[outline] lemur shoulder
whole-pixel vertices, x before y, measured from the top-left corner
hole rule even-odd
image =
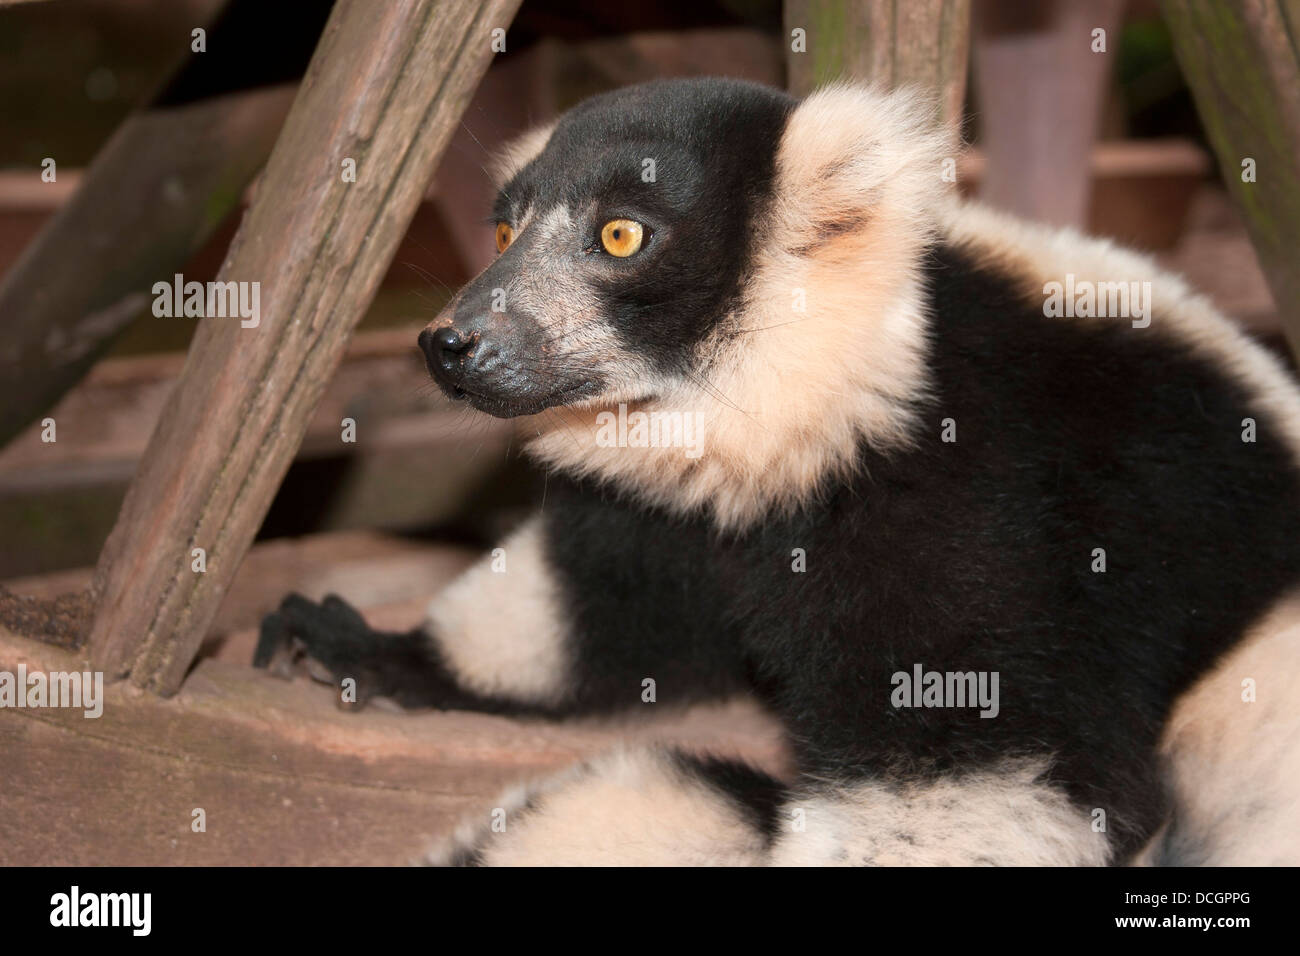
[[[264,622],[258,664],[295,649],[329,673],[403,705],[563,716],[638,708],[643,679],[653,677],[661,705],[752,693],[784,723],[795,758],[795,776],[779,780],[737,761],[652,749],[621,751],[517,793],[506,833],[471,823],[432,856],[454,863],[943,863],[1052,864],[1300,862],[1300,835],[1287,815],[1300,789],[1300,702],[1300,638],[1279,623],[1300,579],[1300,392],[1280,363],[1153,260],[1077,234],[1029,225],[954,198],[940,171],[955,149],[917,97],[838,85],[799,101],[769,88],[728,80],[677,80],[637,85],[589,99],[520,143],[505,162],[495,209],[499,256],[419,334],[431,375],[448,394],[488,414],[519,419],[528,454],[550,473],[546,506],[504,542],[507,574],[480,563],[433,600],[424,626],[407,634],[376,634],[344,601],[289,598]],[[899,674],[998,675],[997,710],[899,705]],[[615,415],[690,421],[699,445],[606,440]],[[1048,290],[1092,287],[1093,307],[1052,309]],[[1244,678],[1262,685],[1254,706],[1240,703]]]

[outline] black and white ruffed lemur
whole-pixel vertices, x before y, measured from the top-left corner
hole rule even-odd
[[[955,149],[915,95],[832,86],[801,101],[759,85],[714,79],[647,83],[591,98],[512,148],[494,207],[499,255],[418,337],[432,376],[448,394],[496,417],[521,417],[529,455],[549,472],[546,506],[505,541],[506,574],[486,559],[433,599],[425,625],[411,633],[376,633],[342,600],[290,597],[264,621],[257,663],[291,652],[402,706],[564,716],[640,708],[643,679],[654,678],[660,705],[753,693],[785,726],[796,773],[781,781],[742,763],[660,749],[625,749],[519,793],[504,832],[492,832],[487,812],[430,855],[436,863],[1063,864],[1300,862],[1300,636],[1283,626],[1300,578],[1300,392],[1280,363],[1153,260],[1070,232],[1029,225],[955,198],[941,171]],[[999,677],[996,717],[971,706],[899,706],[899,677],[919,670]],[[619,409],[691,417],[697,449],[601,439]]]

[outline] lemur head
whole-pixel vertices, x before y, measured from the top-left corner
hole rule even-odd
[[[446,392],[498,417],[525,417],[530,453],[553,467],[597,477],[651,502],[683,511],[710,509],[722,525],[742,525],[773,507],[796,507],[834,470],[852,467],[859,440],[905,441],[923,376],[924,328],[918,265],[933,224],[932,199],[943,190],[940,165],[951,153],[917,98],[844,87],[821,91],[801,103],[774,89],[732,80],[698,79],[651,82],[591,98],[520,142],[506,160],[494,211],[498,256],[419,336],[430,372]],[[701,455],[684,457],[679,449],[612,447],[601,441],[601,418],[613,408],[692,417],[705,432]]]
[[[460,292],[451,308],[422,335],[421,342],[432,375],[450,393],[500,418],[591,400],[639,400],[661,391],[664,383],[694,373],[696,347],[736,301],[771,186],[775,144],[795,101],[778,91],[731,81],[650,83],[591,98],[563,116],[546,138],[542,150],[508,175],[493,209],[499,258]]]

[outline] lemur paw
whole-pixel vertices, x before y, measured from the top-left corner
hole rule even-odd
[[[422,628],[403,633],[375,631],[357,611],[334,594],[317,603],[291,593],[276,611],[263,618],[253,666],[270,669],[273,674],[288,678],[300,667],[316,680],[339,687],[339,706],[353,710],[375,700],[388,701],[402,708],[475,709],[499,709],[460,688],[444,667],[428,634]]]
[[[287,678],[302,668],[314,679],[341,688],[340,706],[349,709],[362,706],[370,699],[386,691],[381,665],[384,655],[377,653],[386,636],[372,630],[359,613],[339,597],[331,594],[318,604],[297,594],[289,594],[277,610],[263,618],[253,662],[254,667],[270,669],[273,674]]]

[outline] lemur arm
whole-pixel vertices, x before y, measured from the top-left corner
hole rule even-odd
[[[277,610],[263,619],[253,666],[281,672],[304,658],[312,677],[338,685],[350,677],[355,683],[355,701],[359,706],[376,697],[391,699],[402,707],[507,711],[509,702],[474,693],[459,685],[425,626],[405,632],[383,632],[372,629],[354,608],[334,594],[317,603],[296,594],[288,595]]]
[[[263,620],[254,666],[265,667],[286,659],[306,658],[313,677],[337,684],[352,677],[358,704],[380,696],[408,708],[462,709],[506,713],[568,714],[635,707],[646,699],[647,679],[666,682],[665,697],[677,701],[718,695],[739,685],[714,659],[701,659],[699,646],[707,640],[684,623],[676,628],[638,620],[637,610],[610,614],[611,607],[591,609],[600,596],[584,596],[582,608],[574,608],[547,545],[543,520],[534,517],[435,598],[423,626],[407,633],[373,631],[358,612],[334,595],[318,604],[293,594]],[[654,626],[653,640],[639,632]]]

